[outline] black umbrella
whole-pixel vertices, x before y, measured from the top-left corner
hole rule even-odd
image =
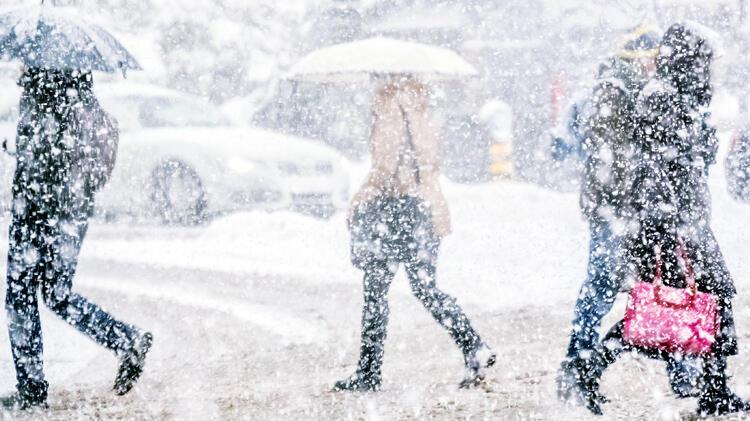
[[[110,72],[142,69],[134,57],[108,32],[98,25],[87,22],[71,9],[43,4],[37,7],[11,10],[0,14],[0,56],[6,59],[20,59],[26,66],[53,69],[74,69]]]

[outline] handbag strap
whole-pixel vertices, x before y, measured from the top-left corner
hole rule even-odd
[[[676,252],[678,256],[682,261],[684,266],[684,274],[686,281],[688,287],[693,290],[697,289],[694,270],[692,264],[689,259],[686,246],[682,238],[678,238],[678,243]],[[661,245],[655,246],[656,264],[654,279],[654,285],[663,286],[662,278],[663,276],[662,270]]]
[[[403,107],[399,104],[399,108],[404,122],[406,127],[406,135],[407,151],[411,157],[412,165],[414,172],[417,185],[421,185],[421,177],[419,168],[416,157],[416,149],[413,140],[412,132],[409,120]],[[400,153],[398,166],[401,167],[406,153]]]
[[[687,283],[691,288],[695,289],[697,288],[693,266],[690,260],[687,252],[687,248],[683,239],[679,237],[678,242],[678,254],[682,259],[684,267],[684,273]]]

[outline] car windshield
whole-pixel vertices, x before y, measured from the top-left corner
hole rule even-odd
[[[112,97],[103,96],[101,100],[104,108],[110,112],[118,119],[120,126],[123,130],[133,130],[147,128],[193,127],[212,127],[229,125],[228,121],[221,112],[213,107],[208,103],[175,97],[146,97],[138,96]]]

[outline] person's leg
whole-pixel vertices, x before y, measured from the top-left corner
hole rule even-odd
[[[726,372],[727,366],[727,357],[715,354],[705,358],[704,370],[703,376],[704,386],[700,394],[698,402],[698,414],[703,417],[712,416],[719,416],[733,413],[750,411],[750,403],[733,393],[728,384]]]
[[[131,390],[143,371],[146,356],[151,346],[153,338],[151,333],[142,331],[134,326],[117,320],[97,305],[78,294],[72,292],[72,281],[76,270],[79,252],[87,229],[87,220],[78,220],[60,221],[55,236],[55,240],[51,245],[42,280],[42,293],[45,304],[62,319],[89,337],[100,345],[113,351],[120,361],[113,388],[117,394],[123,395]]]
[[[620,286],[619,279],[615,279],[617,259],[616,255],[618,245],[611,228],[608,224],[601,222],[597,223],[591,222],[590,227],[590,244],[587,277],[581,288],[575,305],[573,325],[566,356],[570,360],[577,358],[582,351],[589,351],[597,347],[599,339],[599,332],[602,320],[609,312],[613,305]]]
[[[437,322],[446,329],[463,354],[467,372],[459,386],[463,388],[470,387],[479,383],[484,379],[483,369],[495,365],[496,355],[482,340],[471,324],[467,316],[453,297],[447,294],[437,287],[436,280],[436,261],[438,253],[439,241],[435,239],[431,239],[423,244],[425,248],[417,250],[405,264],[405,267],[412,291]]]
[[[616,240],[609,225],[603,222],[591,222],[589,229],[590,233],[589,256],[587,276],[580,290],[575,306],[571,332],[565,360],[561,364],[556,380],[558,397],[565,401],[580,401],[579,391],[580,375],[578,367],[581,363],[580,359],[589,355],[597,348],[599,340],[599,332],[603,318],[612,309],[620,284],[619,279],[615,279],[617,271],[617,256],[619,244]]]
[[[464,355],[468,355],[481,346],[482,342],[478,334],[474,329],[466,315],[453,297],[439,289],[436,283],[436,269],[437,245],[435,245],[433,250],[421,250],[418,257],[404,264],[412,291],[437,322],[446,329]]]
[[[43,345],[37,298],[37,289],[40,273],[38,262],[42,258],[40,249],[34,246],[39,242],[34,240],[39,234],[31,231],[32,224],[27,224],[23,218],[14,216],[10,229],[10,243],[8,257],[6,299],[6,307],[10,342],[16,373],[19,404],[23,406],[32,406],[42,404],[46,401],[48,385],[43,374]]]
[[[726,372],[728,356],[736,355],[738,350],[736,333],[731,300],[727,297],[719,297],[718,315],[720,330],[716,336],[711,355],[704,358],[703,377],[703,383],[698,402],[698,411],[701,416],[715,416],[738,412],[750,412],[750,404],[735,394],[729,386]]]
[[[672,391],[679,398],[697,397],[701,389],[703,360],[699,357],[683,355],[682,356],[670,355],[666,358],[666,370]]]
[[[46,265],[42,281],[42,295],[46,306],[62,319],[99,344],[119,354],[131,348],[133,343],[138,337],[140,332],[136,327],[117,320],[97,305],[76,293],[72,292],[72,281],[76,271],[79,253],[87,228],[87,221],[59,222],[65,225],[58,233],[57,237],[52,246],[51,255]]]
[[[333,388],[337,390],[349,390],[354,391],[379,390],[381,382],[381,370],[384,354],[384,343],[386,338],[389,310],[387,295],[390,285],[395,273],[388,261],[376,260],[370,260],[364,268],[364,277],[363,290],[364,296],[362,320],[360,355],[356,372],[350,378],[337,382]]]
[[[567,390],[570,395],[568,399],[584,406],[596,415],[602,415],[601,405],[608,400],[599,392],[600,380],[605,370],[617,360],[619,356],[632,349],[623,341],[623,321],[619,321],[609,330],[596,349],[583,353],[573,361],[575,375],[573,385]]]

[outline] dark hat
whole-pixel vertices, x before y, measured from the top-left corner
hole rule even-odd
[[[659,52],[659,46],[661,39],[661,31],[657,26],[643,24],[630,30],[625,35],[623,44],[620,50],[617,54],[618,57],[626,59],[649,58],[653,58],[657,56]]]

